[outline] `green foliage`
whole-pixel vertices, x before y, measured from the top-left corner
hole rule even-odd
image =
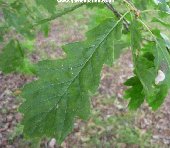
[[[169,67],[170,57],[168,51],[167,51],[165,42],[162,38],[159,31],[152,31],[156,33],[155,34],[155,35],[149,30],[154,39],[154,41],[153,42],[146,45],[142,48],[141,45],[141,35],[139,30],[140,28],[137,21],[133,20],[133,22],[131,26],[131,36],[132,50],[135,67],[134,72],[136,76],[132,78],[131,78],[124,84],[132,87],[125,92],[126,99],[127,98],[132,98],[128,106],[132,109],[136,109],[143,103],[145,98],[148,103],[153,109],[157,109],[162,103],[168,92],[169,82],[168,84],[169,74]],[[159,70],[161,70],[165,75],[165,80],[164,80],[158,84],[157,85],[155,77],[156,79]],[[148,29],[149,29],[143,22],[139,21],[140,22]],[[138,29],[137,27],[133,26],[138,26]]]
[[[152,20],[152,22],[158,22],[164,26],[165,27],[170,28],[170,24],[168,23],[167,23],[159,18],[154,17]]]
[[[44,8],[48,10],[48,12],[53,13],[55,13],[56,9],[57,0],[47,0],[49,1],[45,0],[36,0],[36,2],[38,5],[42,5]]]
[[[33,67],[32,65],[27,58],[24,58],[26,53],[23,49],[23,48],[30,49],[31,51],[32,46],[30,41],[35,39],[38,30],[40,30],[45,34],[43,35],[48,36],[49,28],[50,30],[50,25],[49,21],[51,21],[82,6],[85,4],[74,4],[76,5],[66,7],[64,10],[60,9],[56,10],[57,1],[55,0],[51,0],[47,2],[46,0],[38,0],[29,2],[24,0],[16,0],[6,1],[2,0],[0,3],[0,10],[3,14],[3,15],[2,19],[0,16],[0,20],[2,20],[2,23],[0,23],[0,42],[2,42],[6,36],[7,35],[8,41],[13,40],[13,38],[22,38],[21,44],[24,46],[20,47],[18,46],[16,47],[14,46],[15,50],[13,50],[13,45],[11,45],[15,43],[8,43],[8,45],[4,45],[4,48],[0,56],[2,58],[0,62],[1,63],[0,68],[4,73],[7,73],[15,71],[26,72],[33,71]],[[50,12],[50,14],[46,13],[41,7],[42,6]],[[12,50],[12,54],[7,54]],[[12,61],[15,61],[15,63],[11,64]],[[18,50],[22,51],[22,55]],[[23,61],[20,61],[22,56]],[[16,50],[17,52],[13,54]],[[19,54],[20,58],[18,59]],[[9,33],[10,36],[8,36]],[[17,65],[16,63],[17,60]],[[8,68],[11,67],[10,69]]]
[[[24,87],[22,95],[26,100],[20,108],[20,111],[25,114],[23,122],[24,126],[24,131],[27,135],[31,137],[42,136],[52,136],[56,137],[57,141],[61,143],[67,135],[73,128],[74,118],[77,116],[83,119],[87,119],[90,112],[89,92],[94,93],[98,87],[100,78],[100,74],[103,64],[106,63],[111,65],[113,62],[114,49],[113,51],[114,30],[119,27],[120,28],[119,24],[121,21],[121,19],[115,23],[112,19],[107,19],[101,24],[97,27],[87,33],[87,40],[83,42],[78,42],[69,44],[64,46],[63,48],[68,57],[61,60],[53,61],[46,61],[40,62],[37,66],[37,73],[39,80],[29,84]]]
[[[157,5],[158,5],[159,9],[165,12],[170,14],[170,10],[169,5],[168,5],[166,0],[154,0]]]
[[[29,28],[28,27],[31,27],[29,26],[28,25],[26,29],[26,26],[25,25],[31,24],[32,19],[31,16],[31,15],[24,2],[20,1],[14,1],[13,3],[5,4],[10,6],[2,8],[4,19],[7,27],[11,27],[15,29],[15,31],[19,32],[21,34],[31,38],[33,35],[32,30]]]
[[[12,40],[2,49],[2,51],[0,55],[0,70],[1,70],[5,73],[9,73],[15,71],[22,72],[31,73],[34,71],[33,64],[32,66],[26,57],[25,59],[25,55],[24,52],[25,52],[21,46],[19,42],[20,41]]]
[[[30,3],[25,0],[0,0],[0,10],[3,14],[0,25],[0,40],[9,39],[9,43],[3,48],[0,57],[0,68],[3,72],[8,73],[14,71],[30,71],[35,73],[38,79],[24,86],[22,96],[26,101],[21,105],[20,110],[24,115],[23,123],[24,127],[24,133],[29,137],[41,137],[46,136],[51,137],[55,137],[60,144],[67,135],[71,132],[75,118],[79,117],[87,120],[90,113],[90,94],[95,92],[99,85],[101,71],[104,63],[112,66],[114,59],[118,58],[123,48],[131,48],[134,67],[134,76],[128,79],[125,83],[128,87],[125,93],[125,98],[130,99],[129,106],[130,109],[137,109],[145,100],[154,111],[162,104],[168,92],[170,79],[170,56],[169,54],[170,44],[168,36],[162,28],[169,29],[170,25],[167,20],[170,14],[169,1],[165,0],[151,0],[147,1],[137,0],[133,0],[130,2],[126,0],[118,0],[112,4],[108,3],[102,4],[95,3],[91,4],[81,3],[69,6],[61,10],[57,4],[56,0],[44,1],[46,0],[32,0]],[[63,49],[66,54],[65,58],[51,61],[49,60],[42,61],[35,65],[36,71],[27,60],[24,48],[18,41],[10,40],[14,38],[27,40],[34,39],[39,30],[43,31],[46,37],[49,31],[50,26],[49,22],[78,8],[84,5],[99,13],[93,17],[95,21],[90,27],[92,30],[87,33],[86,40],[65,45]],[[162,25],[159,27],[155,25]]]

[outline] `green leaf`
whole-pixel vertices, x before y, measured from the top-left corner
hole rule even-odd
[[[27,73],[31,74],[35,72],[35,67],[30,62],[26,57],[25,59],[25,52],[22,47],[22,46],[19,42],[15,40],[11,40],[2,50],[2,52],[0,54],[0,70],[4,72],[5,73],[16,72],[20,72]]]
[[[148,7],[149,6],[152,4],[152,0],[146,0],[148,1],[142,0],[132,0],[134,4],[136,7],[137,8],[140,10],[146,10]]]
[[[133,77],[127,80],[124,84],[124,85],[129,86],[131,86],[131,88],[127,89],[125,92],[124,98],[125,97],[127,99],[131,98],[130,99],[130,101],[128,105],[131,110],[135,110],[140,107],[143,102],[144,102],[145,96],[143,93],[143,87],[140,81],[136,75],[135,77]]]
[[[30,38],[34,37],[34,33],[32,29],[30,27],[32,23],[31,14],[32,13],[28,12],[27,8],[27,4],[22,1],[16,1],[12,3],[8,6],[10,7],[6,7],[2,9],[3,11],[3,15],[5,20],[9,27],[13,27],[17,32]]]
[[[167,85],[163,84],[159,85],[155,85],[156,70],[154,64],[154,62],[151,57],[150,59],[151,54],[147,53],[147,56],[146,54],[137,59],[136,63],[135,72],[135,76],[126,81],[125,84],[127,86],[131,86],[131,88],[127,89],[125,92],[125,98],[130,99],[129,106],[129,108],[135,110],[140,107],[140,106],[144,101],[145,98],[147,102],[152,108],[154,110],[158,109],[163,102],[168,93],[168,89]]]
[[[22,95],[26,100],[20,107],[20,111],[24,114],[24,118],[22,123],[24,124],[24,133],[29,137],[41,137],[46,136],[51,137],[55,137],[60,144],[72,129],[75,117],[79,117],[83,119],[87,119],[90,113],[90,107],[89,92],[94,93],[98,87],[100,80],[100,74],[104,63],[109,63],[110,65],[113,61],[113,50],[114,30],[117,25],[121,22],[122,18],[116,22],[112,19],[107,19],[101,24],[97,27],[87,33],[87,41],[73,43],[66,45],[63,48],[66,54],[67,54],[66,58],[54,61],[49,61],[49,60],[38,63],[37,68],[37,75],[39,79],[29,84],[24,87]]]
[[[114,14],[110,11],[108,11],[108,10],[105,6],[104,8],[100,8],[92,10],[94,11],[94,13],[90,18],[89,25],[88,26],[89,28],[93,28],[100,24],[101,22],[108,18],[114,18]],[[88,2],[86,6],[89,5]]]
[[[91,8],[91,9],[95,7],[97,7],[101,9],[106,6],[104,6],[104,3],[103,3],[86,3],[87,8]]]
[[[1,70],[5,73],[9,73],[13,71],[16,71],[22,67],[23,67],[24,63],[24,53],[23,48],[22,50],[20,46],[17,41],[11,40],[2,50],[1,54],[0,55],[0,70]]]
[[[141,83],[143,86],[144,91],[145,95],[148,99],[152,97],[153,95],[154,97],[155,90],[153,86],[153,85],[155,81],[156,74],[156,70],[155,70],[153,61],[149,61],[149,60],[143,57],[139,57],[136,62],[135,70],[136,74],[141,82]]]
[[[170,28],[170,24],[168,23],[167,23],[159,18],[154,17],[152,20],[152,22],[157,22],[164,26],[164,27],[169,28]]]
[[[166,96],[167,96],[168,92],[168,88],[167,85],[162,84],[162,86],[161,84],[158,88],[158,91],[155,96],[149,103],[149,104],[152,108],[153,110],[157,110],[161,105],[164,101]]]
[[[57,13],[53,14],[49,17],[44,19],[45,18],[41,19],[35,23],[35,27],[37,25],[42,25],[40,24],[46,23],[50,21],[55,20],[57,18],[62,16],[75,10],[83,6],[84,5],[86,4],[84,3],[78,3],[78,4],[71,6],[66,7],[62,10],[57,11]]]
[[[139,57],[138,57],[135,62],[135,71],[134,69],[135,75],[135,84],[133,79],[128,80],[125,84],[125,85],[129,84],[129,81],[132,83],[130,83],[132,87],[125,92],[127,93],[128,91],[128,97],[131,98],[130,104],[133,104],[133,108],[131,109],[137,109],[144,99],[145,98],[150,101],[151,100],[155,97],[155,93],[157,93],[157,89],[155,89],[154,84],[156,75],[156,71],[155,70],[153,61],[149,61],[148,59],[143,56]],[[147,57],[146,54],[145,56]],[[138,98],[139,96],[139,100]],[[134,101],[134,105],[133,103]]]
[[[154,53],[155,59],[154,63],[155,61],[155,66],[157,70],[161,70],[163,71],[165,75],[165,80],[161,83],[163,84],[167,84],[169,88],[170,86],[170,82],[169,84],[170,80],[170,55],[166,47],[166,44],[164,40],[161,36],[161,35],[160,31],[156,30],[154,32],[153,30],[155,37],[156,35],[156,39],[155,44],[156,42],[155,49],[157,49],[153,51],[155,51]]]
[[[147,59],[143,57],[140,57],[137,62],[136,68],[135,70],[138,77],[143,87],[143,92],[145,95],[146,100],[151,107],[155,110],[161,105],[167,94],[168,88],[167,90],[167,85],[155,85],[155,81],[156,75],[157,73],[154,65],[154,61],[150,60],[151,61],[147,60],[151,58],[149,58]],[[149,56],[151,56],[150,53]]]
[[[169,14],[170,14],[170,8],[166,1],[167,0],[154,0],[155,2],[158,6],[160,10],[165,12]]]
[[[164,41],[166,45],[166,46],[170,52],[170,40],[169,39],[165,34],[161,33],[160,34]]]
[[[129,43],[127,42],[125,42],[122,40],[118,41],[115,41],[114,48],[114,59],[118,59],[120,56],[123,50],[124,49],[128,47],[129,45]]]
[[[50,24],[48,22],[46,23],[41,24],[41,29],[43,32],[45,37],[49,37],[48,36],[50,29]]]
[[[54,13],[55,13],[56,10],[57,0],[36,0],[37,5],[41,5],[47,10],[49,11],[47,12]]]
[[[140,26],[141,26],[138,21],[135,20],[137,19],[133,19],[131,22],[130,28],[131,40],[132,53],[133,53],[135,59],[135,55],[139,54],[137,53],[140,48],[141,48],[141,44],[142,36],[140,30]]]
[[[141,104],[144,100],[145,98],[147,102],[154,110],[158,108],[166,97],[168,90],[169,83],[168,83],[170,75],[170,56],[166,48],[166,46],[167,46],[165,41],[158,30],[154,30],[153,33],[150,31],[151,35],[154,37],[155,41],[153,42],[148,42],[142,49],[141,45],[142,41],[140,37],[140,28],[139,25],[133,25],[134,24],[136,24],[135,20],[131,20],[133,21],[132,25],[131,26],[131,44],[134,62],[134,72],[135,76],[134,76],[136,81],[134,81],[134,78],[127,81],[125,84],[131,86],[126,92],[125,95],[126,98],[130,98],[129,107],[132,109],[137,109]],[[158,75],[158,74],[159,69],[160,70],[165,74],[165,80],[161,80],[158,84],[155,82]],[[139,37],[138,39],[135,38]]]
[[[123,23],[123,21],[121,21],[117,26],[116,28],[115,26],[114,35],[115,33],[115,38],[116,40],[120,40],[122,35]]]

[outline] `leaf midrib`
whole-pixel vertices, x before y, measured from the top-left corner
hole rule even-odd
[[[125,13],[115,24],[110,30],[107,34],[108,35],[105,35],[104,39],[99,43],[97,47],[95,47],[95,49],[93,53],[92,53],[90,57],[89,55],[89,59],[88,57],[85,63],[84,63],[82,67],[78,73],[72,80],[68,86],[63,94],[62,96],[61,94],[61,97],[56,103],[46,114],[43,118],[40,118],[42,119],[38,121],[41,122],[45,117],[46,119],[46,117],[50,111],[54,109],[58,104],[61,100],[61,99],[67,92],[71,85],[76,79],[80,74],[81,72],[88,62],[93,56],[96,51],[105,40],[110,34],[113,30],[120,22],[129,12],[129,11]],[[32,134],[33,132],[37,127],[36,125],[33,131],[32,129]],[[61,138],[61,134],[60,136],[59,140]],[[65,120],[64,121],[65,123]]]

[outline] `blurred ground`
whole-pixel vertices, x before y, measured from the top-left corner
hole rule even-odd
[[[118,61],[111,67],[104,66],[101,78],[101,83],[97,93],[92,98],[92,113],[90,119],[84,122],[80,120],[76,121],[74,130],[65,140],[60,147],[67,148],[94,148],[92,147],[101,148],[133,148],[144,147],[149,148],[154,147],[163,148],[170,147],[170,96],[167,97],[165,102],[159,110],[153,113],[145,104],[137,112],[132,112],[127,109],[127,101],[123,100],[123,91],[125,88],[122,83],[132,75],[133,66],[131,60],[131,52],[128,50],[123,53]],[[18,106],[23,100],[17,96],[21,93],[20,88],[25,84],[33,80],[33,77],[14,73],[14,74],[5,75],[0,72],[0,148],[27,148],[36,147],[36,141],[30,141],[23,139],[22,130],[22,126],[19,124],[22,117],[17,111]],[[80,40],[84,38],[83,34],[87,29],[87,25],[89,17],[90,16],[87,11],[81,11],[81,15],[77,10],[70,17],[66,16],[53,22],[52,28],[48,38],[44,38],[42,34],[38,35],[36,43],[35,50],[31,53],[30,58],[35,62],[40,61],[38,60],[49,58],[53,59],[62,56],[61,45],[66,43]],[[51,139],[43,139],[41,142],[41,147],[48,148],[48,143]]]

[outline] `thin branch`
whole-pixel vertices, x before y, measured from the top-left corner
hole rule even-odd
[[[112,6],[113,5],[108,2],[105,2],[106,6],[114,13],[117,18],[120,18],[122,15]]]
[[[110,7],[116,12],[114,13],[118,13],[116,14],[120,16],[118,17],[121,17],[123,15],[117,11],[113,6],[113,5],[109,3]],[[124,18],[125,19],[123,19],[126,24],[129,25],[130,25],[128,21]]]
[[[115,9],[112,5],[113,4],[108,3],[110,2],[105,2],[105,4],[107,7],[107,8],[111,10],[117,18],[121,18],[122,16],[122,14]],[[123,24],[126,30],[128,31],[129,29],[129,23],[124,17],[123,20]]]

